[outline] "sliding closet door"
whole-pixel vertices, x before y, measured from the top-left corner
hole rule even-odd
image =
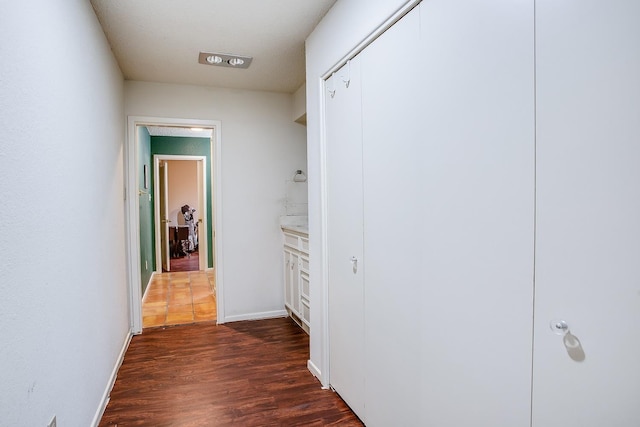
[[[361,53],[362,67],[362,106],[364,198],[365,310],[366,420],[368,426],[417,426],[422,408],[419,385],[420,347],[416,327],[419,322],[421,309],[420,294],[422,273],[421,256],[424,243],[422,202],[424,145],[421,136],[419,88],[421,81],[416,53],[419,41],[419,12],[415,9],[383,34]]]
[[[360,67],[357,57],[326,82],[325,107],[326,139],[327,215],[328,249],[328,271],[330,354],[330,383],[359,417],[364,418],[364,348],[363,279],[364,275],[363,238],[362,155]],[[344,80],[349,81],[348,87]]]
[[[537,67],[537,191],[536,292],[533,427],[623,427],[640,426],[640,24],[640,3],[636,0],[536,0]]]
[[[422,422],[418,425],[445,427],[473,426],[528,427],[530,422],[533,292],[534,180],[534,120],[533,1],[469,0],[432,0],[421,2],[421,65],[422,87],[418,137],[427,152],[421,153],[426,207],[422,219],[424,256],[421,264],[422,274],[416,277],[420,293],[420,323],[407,325],[422,342]]]

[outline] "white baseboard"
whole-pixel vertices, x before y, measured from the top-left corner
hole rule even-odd
[[[150,285],[155,275],[158,274],[158,273],[154,271],[149,278],[149,279],[145,288],[145,291],[142,297],[141,301],[144,301],[145,298],[148,291],[149,291]]]
[[[128,348],[133,335],[133,334],[129,331],[124,341],[123,345],[108,382],[104,392],[102,398],[91,425],[93,427],[97,427],[99,424],[109,401],[111,391],[116,381],[118,371],[123,362],[125,354]]]
[[[320,369],[309,359],[307,362],[307,367],[308,369],[320,382],[322,385],[322,378]],[[322,386],[323,389],[327,389],[329,387]]]
[[[286,310],[274,310],[276,311],[261,312],[244,314],[240,315],[226,316],[221,322],[219,319],[218,323],[223,323],[240,321],[249,320],[260,320],[273,318],[286,317],[288,315]]]

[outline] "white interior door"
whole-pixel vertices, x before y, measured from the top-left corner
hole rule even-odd
[[[325,96],[327,203],[328,263],[330,383],[359,417],[365,419],[364,400],[364,362],[363,227],[361,104],[360,63],[356,57],[348,66],[350,78],[348,89],[342,78],[347,68],[343,68],[325,83],[327,89],[335,92],[333,98],[327,90]]]
[[[536,0],[537,158],[536,302],[533,383],[533,427],[623,427],[640,426],[640,24],[640,3],[636,0]],[[566,321],[570,335],[559,329],[556,335],[551,326]]]
[[[364,243],[365,348],[366,383],[365,398],[367,426],[419,426],[422,407],[420,392],[421,346],[414,326],[419,324],[421,315],[422,257],[425,240],[423,222],[424,180],[423,166],[425,141],[421,138],[422,130],[419,88],[422,80],[418,57],[420,22],[418,9],[415,9],[378,38],[361,53],[362,97]]]
[[[170,271],[170,248],[169,229],[171,221],[168,217],[169,208],[168,207],[168,162],[162,160],[158,162],[159,170],[159,183],[158,187],[159,191],[158,195],[160,207],[160,239],[162,266],[165,271]]]

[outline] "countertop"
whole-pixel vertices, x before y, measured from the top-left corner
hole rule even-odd
[[[308,235],[308,216],[295,216],[280,216],[280,225],[283,230],[288,230],[293,232],[302,233]]]
[[[308,236],[308,226],[306,225],[281,225],[281,229],[299,233],[304,234]]]

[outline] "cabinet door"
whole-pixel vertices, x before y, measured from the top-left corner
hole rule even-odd
[[[301,270],[299,276],[300,292],[301,296],[300,301],[300,320],[308,326],[310,326],[310,309],[309,290],[310,282],[308,273]]]
[[[640,3],[636,0],[536,0],[537,161],[536,301],[533,382],[533,427],[621,427],[640,426],[640,55]],[[566,321],[570,335],[555,334],[550,326]]]
[[[360,66],[357,57],[325,83],[328,90],[336,90],[332,98],[328,91],[325,96],[327,203],[329,322],[330,372],[330,384],[359,416],[364,419],[364,362],[363,270],[362,163]],[[350,79],[348,89],[343,81],[343,76]]]
[[[291,308],[293,307],[292,286],[291,263],[291,251],[284,249],[284,287],[285,301],[285,305]]]
[[[300,318],[300,286],[299,281],[300,259],[300,255],[296,252],[290,252],[290,263],[291,297],[292,309]]]
[[[423,158],[425,210],[422,220],[424,256],[417,295],[421,295],[420,321],[415,333],[422,342],[422,426],[454,427],[465,426],[528,427],[530,422],[533,292],[534,180],[534,125],[533,0],[512,1],[492,0],[439,0],[421,2],[421,93],[419,138],[424,146]]]

